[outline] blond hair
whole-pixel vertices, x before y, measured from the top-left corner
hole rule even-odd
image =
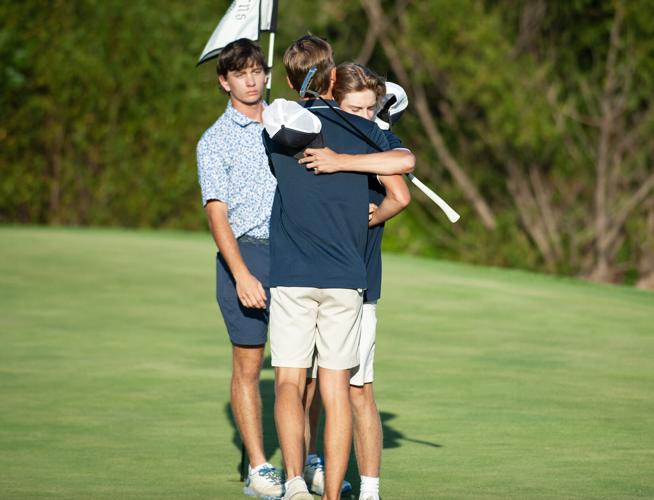
[[[336,81],[332,90],[335,100],[339,103],[344,99],[347,94],[367,90],[372,90],[376,96],[377,102],[385,95],[386,91],[384,79],[368,68],[362,65],[354,63],[342,63],[336,67]]]

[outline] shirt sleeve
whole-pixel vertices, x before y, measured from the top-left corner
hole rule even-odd
[[[199,142],[197,146],[197,158],[198,178],[201,189],[203,207],[211,200],[217,200],[229,204],[230,200],[229,198],[228,175],[227,169],[216,144],[204,136]]]
[[[378,126],[377,124],[373,122],[369,135],[370,139],[376,144],[377,144],[382,151],[388,151],[390,148],[388,141],[385,136],[382,130]],[[370,153],[378,152],[380,151],[371,147],[369,149]]]
[[[408,149],[404,147],[400,138],[395,134],[389,130],[383,132],[388,142],[389,146],[391,150],[398,149]]]

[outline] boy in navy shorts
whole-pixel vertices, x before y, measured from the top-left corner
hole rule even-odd
[[[268,499],[280,499],[283,492],[282,476],[267,460],[264,454],[259,380],[268,328],[267,293],[270,263],[269,252],[269,222],[276,181],[269,171],[268,160],[261,140],[263,103],[263,91],[268,71],[261,48],[250,40],[241,39],[228,44],[219,55],[217,67],[219,85],[231,96],[225,113],[204,133],[197,146],[198,175],[211,231],[219,251],[216,264],[216,296],[232,345],[231,403],[233,415],[249,457],[250,469],[244,490],[245,495]]]

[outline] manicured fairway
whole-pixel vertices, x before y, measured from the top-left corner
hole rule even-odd
[[[654,293],[523,273],[389,255],[385,257],[384,300],[380,303],[376,374],[377,393],[385,429],[383,499],[654,498]],[[241,499],[237,470],[240,453],[227,407],[231,356],[223,324],[214,302],[214,249],[209,236],[202,234],[0,227],[0,498],[124,499]],[[266,444],[275,465],[281,462],[272,424],[272,370],[266,369],[262,386],[267,407]],[[354,468],[349,477],[358,486]]]

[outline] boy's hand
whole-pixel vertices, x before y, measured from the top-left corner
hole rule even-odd
[[[304,150],[304,157],[298,161],[299,163],[304,165],[307,169],[313,169],[315,174],[326,173],[333,173],[341,171],[343,160],[342,155],[333,151],[327,147],[322,148],[308,148]]]
[[[256,277],[249,273],[235,278],[237,295],[243,306],[247,308],[264,309],[266,308],[266,296],[264,288]]]
[[[374,212],[376,211],[378,207],[377,205],[373,203],[369,203],[369,222],[372,220]]]

